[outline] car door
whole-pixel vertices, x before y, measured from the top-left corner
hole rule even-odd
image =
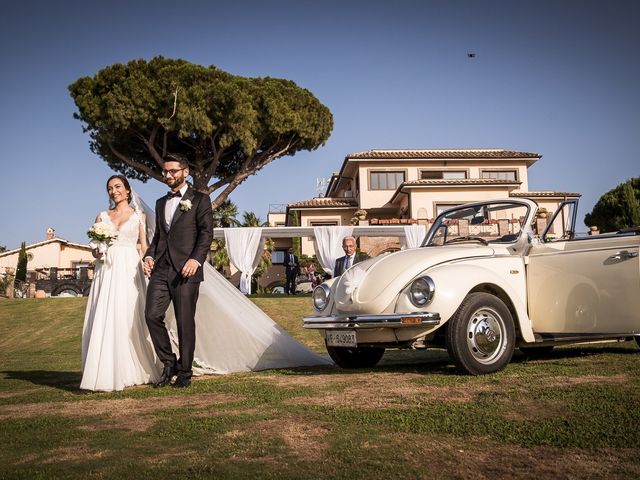
[[[587,334],[608,333],[640,333],[640,262],[639,257],[640,235],[618,235],[587,236],[586,238],[551,241],[534,246],[529,253],[527,271],[527,291],[530,316],[535,333],[583,333]]]

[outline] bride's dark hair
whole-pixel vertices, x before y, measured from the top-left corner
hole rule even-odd
[[[114,179],[120,179],[125,187],[127,194],[127,202],[130,203],[132,199],[131,188],[128,180],[125,176],[118,174],[110,176],[106,183],[107,194],[108,192],[108,186],[110,181]],[[111,209],[115,207],[115,205],[110,196],[108,194],[109,198],[109,208]]]

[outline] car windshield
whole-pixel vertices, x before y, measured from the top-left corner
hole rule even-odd
[[[447,210],[438,216],[426,237],[423,246],[441,245],[468,242],[474,242],[486,245],[490,243],[512,243],[518,240],[529,212],[529,206],[525,203],[501,201],[465,205]]]

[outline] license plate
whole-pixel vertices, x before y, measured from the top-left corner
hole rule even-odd
[[[341,347],[357,347],[356,335],[356,331],[326,331],[326,335],[325,339],[328,346]]]

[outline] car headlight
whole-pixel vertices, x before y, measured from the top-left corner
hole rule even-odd
[[[432,301],[435,290],[435,282],[428,276],[424,276],[413,281],[410,288],[409,296],[412,303],[418,307],[423,307]]]
[[[325,309],[329,302],[330,293],[330,289],[327,285],[323,283],[315,288],[312,295],[313,303],[314,308],[318,311],[321,311]]]

